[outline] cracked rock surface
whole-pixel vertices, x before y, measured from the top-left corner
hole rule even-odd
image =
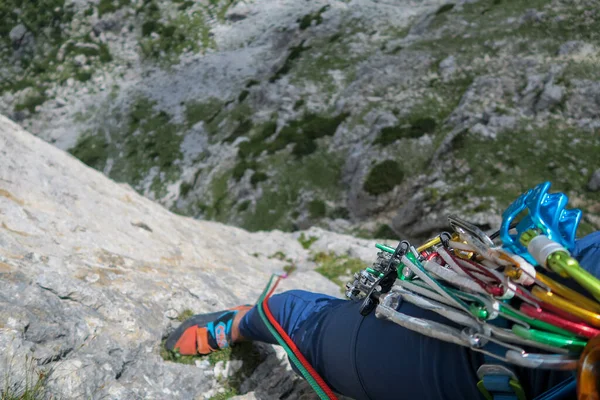
[[[161,339],[174,323],[173,318],[187,308],[196,313],[209,312],[256,300],[271,273],[281,270],[284,262],[268,257],[279,250],[300,266],[281,286],[281,290],[304,289],[340,296],[338,287],[306,266],[309,255],[294,236],[276,231],[254,233],[212,222],[203,222],[175,215],[138,194],[126,185],[117,184],[58,149],[29,134],[4,117],[0,116],[0,354],[0,375],[13,383],[21,381],[31,367],[49,372],[49,390],[59,398],[118,399],[202,399],[219,384],[203,368],[164,361],[159,354]],[[277,364],[275,380],[289,382],[280,388],[270,380],[256,379],[245,385],[255,398],[277,398],[280,389],[302,394],[310,392],[286,365],[280,354],[277,358],[270,349],[265,362]],[[317,245],[344,253],[343,236],[314,231],[319,238]],[[358,241],[363,249],[372,242]]]

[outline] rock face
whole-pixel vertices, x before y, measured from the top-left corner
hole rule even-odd
[[[173,324],[176,316],[187,309],[197,313],[213,311],[256,300],[271,273],[282,270],[284,262],[268,256],[281,251],[298,264],[298,270],[283,282],[281,290],[297,288],[339,295],[339,288],[306,266],[309,254],[292,235],[275,231],[251,234],[238,228],[177,216],[138,194],[126,185],[117,184],[68,155],[26,132],[0,115],[0,354],[0,377],[18,385],[32,368],[49,373],[48,389],[59,398],[120,399],[204,399],[220,389],[211,370],[164,361],[159,354],[161,340]],[[297,394],[310,392],[286,366],[281,356],[264,361],[277,364],[279,378],[290,382],[285,389]],[[263,387],[260,379],[246,385],[259,398],[277,398],[278,388]],[[337,234],[327,240],[327,232],[320,231],[318,244],[330,248],[343,245],[343,237]],[[267,393],[275,397],[262,397],[257,393]]]
[[[598,168],[600,113],[600,53],[598,0],[531,2],[509,2],[490,0],[371,1],[365,0],[222,0],[200,1],[166,0],[47,0],[53,7],[39,7],[8,0],[0,17],[0,99],[0,110],[27,130],[79,158],[83,162],[179,214],[236,225],[252,231],[276,229],[292,231],[316,225],[343,233],[373,234],[389,224],[398,235],[426,233],[439,224],[436,210],[447,210],[494,228],[495,221],[484,215],[499,215],[518,194],[542,181],[553,180],[554,187],[580,199],[584,212],[597,215],[597,199],[586,191],[587,179],[580,171]],[[376,175],[377,167],[386,162],[396,166]],[[401,218],[406,215],[414,217],[409,228]],[[590,222],[585,231],[600,228]],[[33,24],[29,15],[39,15]]]

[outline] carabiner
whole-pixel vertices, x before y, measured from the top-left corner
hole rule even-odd
[[[573,334],[590,339],[600,334],[600,330],[589,326],[587,324],[571,321],[550,313],[535,308],[527,304],[522,304],[520,308],[521,312],[531,317],[536,322],[530,324],[538,328],[548,330],[548,331],[564,335],[571,335]]]
[[[517,325],[513,325],[511,329],[515,334],[523,338],[558,347],[572,349],[579,353],[584,348],[587,343],[587,341],[579,339],[574,336],[567,336],[531,329],[527,330]]]

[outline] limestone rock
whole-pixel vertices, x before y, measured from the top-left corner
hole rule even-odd
[[[266,257],[280,250],[301,262],[311,256],[292,235],[275,231],[251,234],[240,229],[211,222],[201,222],[175,215],[139,195],[126,185],[118,185],[63,152],[32,136],[4,117],[0,116],[0,206],[2,213],[0,234],[0,353],[12,356],[0,358],[0,376],[6,370],[15,382],[26,372],[26,360],[32,360],[34,368],[52,371],[48,387],[60,398],[155,398],[190,399],[214,389],[210,370],[164,361],[159,354],[161,340],[173,324],[171,318],[187,309],[197,313],[213,311],[256,300],[271,273],[282,270],[283,262]],[[298,270],[282,284],[281,290],[297,288],[339,295],[338,287],[313,271]],[[293,390],[302,383],[291,371],[283,370],[279,376]],[[259,380],[255,390],[263,390]]]
[[[588,183],[588,189],[592,191],[596,191],[600,190],[600,169],[597,169],[592,175]]]
[[[565,89],[561,86],[552,84],[547,84],[544,88],[543,92],[541,93],[540,97],[535,106],[536,112],[547,110],[561,103],[563,99],[565,93]]]

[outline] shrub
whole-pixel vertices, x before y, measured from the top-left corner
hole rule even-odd
[[[404,175],[398,163],[392,160],[386,160],[374,166],[369,173],[363,187],[366,192],[372,195],[378,195],[389,192],[396,186],[402,183]]]
[[[324,202],[320,200],[316,199],[317,200],[313,200],[308,203],[308,209],[309,213],[312,218],[321,218],[325,216],[326,214],[326,206]]]

